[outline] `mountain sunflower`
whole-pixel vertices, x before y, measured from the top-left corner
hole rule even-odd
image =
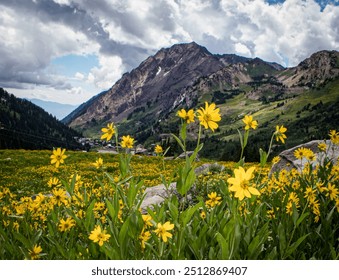
[[[284,138],[285,139],[287,138],[285,134],[284,134],[287,130],[288,129],[283,126],[283,125],[279,127],[277,124],[276,129],[276,130],[274,134],[276,136],[276,140],[277,142],[282,141],[280,142],[285,143],[285,142]]]
[[[92,164],[98,169],[102,167],[103,165],[103,160],[101,157],[97,159],[95,163]]]
[[[93,241],[94,242],[98,242],[99,246],[102,246],[104,242],[106,242],[111,236],[111,235],[106,233],[106,230],[102,230],[100,226],[101,225],[97,225],[93,231],[92,230],[90,236],[89,234],[89,239]]]
[[[172,238],[172,234],[169,232],[168,231],[172,230],[174,228],[174,224],[170,224],[170,222],[166,222],[165,224],[158,223],[157,225],[157,229],[153,231],[158,235],[158,236],[162,238],[163,242],[165,242],[165,244],[168,240],[168,238]]]
[[[57,148],[56,151],[54,148],[53,153],[50,157],[51,159],[51,164],[55,164],[56,168],[58,168],[60,164],[64,163],[64,159],[68,158],[67,157],[64,153],[65,153],[66,149],[61,150],[61,148]]]
[[[75,226],[75,220],[69,217],[69,218],[65,219],[67,220],[62,219],[60,220],[58,228],[59,228],[59,231],[64,232],[65,232],[69,230],[74,226]]]
[[[178,111],[177,115],[189,124],[189,123],[194,122],[194,119],[195,115],[193,109],[188,110],[190,111],[187,111],[187,113],[185,109],[182,109]]]
[[[218,126],[217,121],[218,123],[221,119],[220,112],[219,114],[220,109],[216,107],[215,103],[213,103],[209,105],[208,102],[205,102],[205,108],[201,108],[197,110],[199,120],[201,125],[205,127],[205,129],[206,129],[210,128],[214,133],[214,130],[218,128]]]
[[[122,136],[121,147],[124,148],[133,148],[134,142],[134,138],[133,138],[128,135],[126,136]]]
[[[257,128],[258,124],[259,123],[255,120],[253,120],[253,117],[248,115],[244,115],[246,116],[241,120],[244,122],[245,126],[245,130],[249,130],[250,128],[255,129]]]
[[[155,150],[154,150],[156,154],[162,154],[163,153],[163,149],[160,145],[156,145],[155,148]]]
[[[33,250],[29,250],[29,254],[32,260],[35,260],[40,258],[40,254],[42,251],[42,250],[41,246],[33,245],[35,246],[31,249]]]
[[[101,130],[104,134],[101,137],[101,139],[106,139],[108,141],[112,138],[115,133],[115,129],[113,121],[112,123],[107,124],[107,127],[106,128],[102,128]]]
[[[246,197],[250,198],[251,194],[260,196],[260,192],[256,189],[257,188],[251,187],[250,180],[252,179],[254,170],[255,170],[255,167],[251,167],[246,172],[243,167],[238,167],[240,168],[234,170],[234,173],[235,177],[230,178],[226,181],[231,185],[228,190],[235,192],[234,196],[240,200],[241,201]]]

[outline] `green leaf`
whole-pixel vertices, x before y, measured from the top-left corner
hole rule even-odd
[[[240,131],[238,130],[240,129],[237,129],[239,136],[241,147],[242,149],[246,148],[244,146],[243,137]]]
[[[257,234],[252,240],[248,247],[249,254],[248,257],[250,259],[257,259],[259,255],[262,251],[263,249],[263,245],[266,241],[269,235],[268,223],[266,223],[260,230]]]
[[[184,152],[186,151],[185,147],[181,140],[174,134],[171,134],[180,146]]]
[[[296,226],[297,221],[299,217],[299,215],[298,211],[294,202],[292,204],[292,218],[294,226]]]
[[[113,221],[116,219],[118,213],[113,206],[113,204],[107,199],[105,200],[108,211],[108,212],[110,216]]]
[[[187,224],[188,224],[192,217],[195,212],[203,205],[202,202],[200,202],[198,203],[192,207],[190,207],[183,212],[180,216],[180,220],[184,228]]]
[[[245,131],[244,138],[243,147],[245,148],[247,145],[249,134],[249,129]]]
[[[177,221],[179,213],[178,208],[178,206],[173,204],[172,202],[168,201],[168,207],[170,212],[171,218],[172,216],[172,221]]]
[[[18,240],[24,245],[26,249],[32,249],[33,245],[27,238],[20,233],[18,232],[14,232],[13,230],[13,235],[16,240]]]
[[[221,259],[225,260],[228,259],[229,259],[229,248],[228,243],[224,237],[218,232],[215,237],[216,237],[216,239],[221,248]]]
[[[196,161],[197,156],[199,152],[203,147],[203,143],[200,144],[200,145],[196,147],[193,153],[190,157],[190,160],[191,164]]]
[[[259,150],[260,156],[260,166],[263,167],[264,167],[267,161],[267,153],[260,148]]]
[[[238,161],[234,166],[235,169],[239,167],[239,166],[243,167],[245,163],[245,158],[244,157]]]
[[[189,158],[186,158],[186,162],[184,166],[183,167],[179,167],[178,172],[178,176],[176,188],[179,193],[184,196],[195,182],[196,176],[194,169],[191,163]]]
[[[185,122],[184,121],[181,127],[180,133],[180,137],[184,142],[186,141],[187,133],[186,131],[187,123]]]
[[[309,212],[305,212],[307,213],[303,213],[299,218],[296,223],[296,227],[298,227],[301,222],[308,216],[309,216]]]
[[[309,233],[301,237],[295,242],[290,246],[289,247],[287,250],[285,258],[286,257],[287,257],[291,255],[297,248],[311,233]]]
[[[331,211],[327,214],[326,219],[327,222],[331,222],[330,221],[333,215],[334,211],[336,208],[336,206],[334,206]]]
[[[94,199],[89,206],[86,211],[85,220],[85,226],[87,230],[89,230],[93,227],[94,223],[94,215],[93,211],[94,205],[96,201]]]
[[[286,235],[284,227],[281,222],[280,224],[279,222],[278,229],[279,246],[280,251],[280,255],[283,256],[287,246],[286,241]]]

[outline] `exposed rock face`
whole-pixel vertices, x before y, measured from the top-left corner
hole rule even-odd
[[[209,89],[216,84],[222,84],[227,83],[231,85],[248,82],[252,79],[247,72],[247,67],[258,67],[263,65],[272,71],[283,68],[257,59],[251,59],[233,55],[213,55],[207,49],[193,42],[188,44],[178,44],[168,48],[162,49],[142,62],[139,66],[129,73],[125,73],[122,77],[111,89],[98,95],[82,105],[63,120],[66,124],[79,129],[87,129],[93,126],[97,122],[121,121],[133,113],[143,110],[152,111],[152,118],[159,118],[172,110],[183,102],[191,106],[198,93]]]
[[[176,183],[171,183],[168,188],[163,184],[162,184],[155,186],[146,188],[145,192],[145,196],[143,201],[141,205],[142,213],[146,213],[147,212],[147,208],[151,208],[152,210],[153,205],[159,205],[168,197],[174,194],[176,189]]]
[[[304,86],[313,87],[319,86],[326,82],[325,80],[334,79],[339,76],[339,53],[336,51],[323,51],[312,54],[313,55],[300,63],[297,67],[288,69],[279,74],[279,79],[282,83],[288,87]]]
[[[336,163],[339,157],[339,145],[333,145],[329,139],[325,141],[327,148],[326,152],[320,152],[318,147],[319,143],[324,143],[324,140],[315,140],[307,143],[296,146],[290,149],[286,150],[279,154],[280,161],[271,168],[270,174],[272,174],[283,169],[285,169],[288,171],[294,168],[300,171],[303,169],[307,161],[304,159],[302,161],[294,156],[294,151],[301,147],[307,148],[313,151],[316,156],[316,160],[312,164],[314,165],[318,163],[322,163],[325,157],[326,156],[334,162],[332,163]]]
[[[153,56],[151,56],[144,61],[136,68],[129,73],[124,74],[120,80],[108,91],[100,95],[86,108],[82,108],[81,114],[68,121],[70,126],[83,127],[87,125],[87,121],[93,119],[100,120],[104,119],[117,122],[127,117],[133,110],[146,104],[157,103],[158,112],[169,109],[174,104],[181,101],[176,99],[180,96],[180,92],[185,88],[191,86],[199,78],[203,76],[207,76],[221,69],[225,66],[225,62],[220,60],[208,52],[206,48],[200,46],[193,42],[189,44],[179,44],[167,49],[162,49]]]

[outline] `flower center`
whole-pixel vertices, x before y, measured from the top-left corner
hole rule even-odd
[[[243,180],[240,184],[240,187],[244,189],[244,190],[248,189],[249,185],[248,181],[247,180]]]
[[[208,113],[207,112],[204,116],[204,120],[207,122],[211,121],[212,119],[211,115]]]

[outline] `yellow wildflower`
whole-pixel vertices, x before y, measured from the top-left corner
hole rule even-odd
[[[112,138],[115,133],[115,129],[113,121],[112,123],[107,124],[107,127],[106,128],[102,128],[101,130],[104,134],[101,137],[101,139],[106,139],[108,141]]]
[[[69,231],[74,225],[75,227],[75,223],[74,219],[73,219],[69,217],[69,218],[65,219],[67,220],[62,219],[60,220],[59,225],[59,231],[64,232]]]
[[[329,134],[331,142],[336,145],[339,144],[339,132],[336,132],[336,130],[330,130],[330,133]]]
[[[299,148],[294,151],[294,155],[297,159],[301,159],[308,157],[312,154],[314,153],[310,150],[310,149],[302,147]]]
[[[199,120],[201,125],[205,127],[205,129],[206,129],[210,128],[214,133],[214,130],[218,128],[218,126],[217,121],[218,123],[221,119],[220,112],[219,114],[220,109],[215,107],[217,106],[213,103],[209,105],[208,102],[205,102],[205,108],[201,108],[197,110]]]
[[[160,145],[156,145],[155,148],[154,152],[157,154],[162,154],[163,153],[163,149]]]
[[[19,224],[16,220],[14,223],[13,221],[13,227],[18,233],[19,229]]]
[[[284,138],[285,139],[287,138],[285,134],[284,134],[287,130],[288,129],[283,126],[283,125],[279,127],[277,124],[276,129],[276,130],[274,134],[276,136],[276,140],[277,142],[282,141],[280,142],[285,143],[285,142]]]
[[[126,136],[122,136],[121,147],[124,148],[133,148],[134,142],[134,138],[133,138],[128,135]]]
[[[33,250],[29,250],[29,254],[32,260],[35,260],[40,258],[40,254],[42,251],[42,250],[41,246],[33,245],[35,246],[31,249]]]
[[[144,221],[144,226],[145,228],[150,227],[153,225],[151,221],[152,221],[152,217],[148,214],[144,215],[142,215],[143,223]]]
[[[52,193],[53,195],[51,199],[53,204],[56,205],[56,203],[59,207],[62,203],[63,204],[67,205],[68,203],[67,195],[65,190],[61,189],[56,189],[56,188],[52,190]]]
[[[95,163],[92,164],[98,169],[102,167],[103,165],[103,160],[101,157],[97,159]]]
[[[326,196],[329,196],[330,198],[330,200],[335,200],[337,197],[339,193],[339,191],[335,186],[334,184],[330,183],[329,183],[327,187],[327,192]]]
[[[244,115],[246,116],[241,120],[244,122],[245,126],[244,130],[249,130],[250,128],[255,129],[257,128],[258,124],[259,123],[255,120],[253,120],[253,117],[248,115]]]
[[[151,235],[152,234],[148,231],[142,231],[139,237],[139,238],[141,241],[141,248],[144,249],[145,249],[145,242],[146,242],[150,239]]]
[[[275,156],[272,160],[272,163],[273,165],[278,163],[280,161],[280,157],[279,156]]]
[[[157,225],[157,229],[153,231],[158,235],[158,236],[162,238],[163,242],[165,242],[165,244],[168,240],[168,238],[172,238],[172,234],[169,231],[173,229],[174,228],[174,224],[169,223],[171,222],[167,222],[164,224],[158,223]]]
[[[100,226],[101,225],[97,225],[94,229],[89,236],[89,239],[96,243],[97,241],[100,247],[101,246],[102,246],[104,242],[108,241],[111,235],[106,233],[106,230],[102,230]]]
[[[316,197],[316,190],[313,190],[312,187],[307,187],[304,193],[304,198],[307,198],[308,201],[315,201]]]
[[[54,177],[52,177],[52,179],[51,177],[47,183],[47,185],[51,188],[57,187],[61,186],[61,183],[59,179]]]
[[[325,152],[327,148],[327,147],[326,143],[319,143],[318,145],[318,149],[323,152]]]
[[[270,209],[272,210],[267,210],[267,217],[270,219],[274,219],[275,218],[275,214],[274,209]]]
[[[187,111],[187,113],[185,109],[182,109],[178,111],[177,115],[184,120],[188,124],[192,122],[194,122],[194,117],[195,117],[193,109],[188,110],[190,111]]]
[[[55,164],[56,168],[58,168],[60,164],[62,164],[64,163],[64,159],[68,158],[67,157],[64,153],[65,153],[66,149],[61,150],[61,148],[57,148],[56,151],[54,148],[53,153],[50,157],[51,159],[51,164]]]
[[[289,196],[288,201],[289,201],[295,204],[296,208],[299,208],[300,207],[299,203],[299,199],[297,195],[297,193],[293,192],[291,192]]]
[[[209,200],[206,201],[206,206],[207,206],[212,208],[220,204],[221,202],[221,198],[219,195],[218,197],[216,192],[211,192],[213,193],[208,194]]]
[[[105,209],[105,203],[103,202],[96,202],[94,205],[94,206],[93,210],[96,211],[101,211]]]
[[[286,207],[286,213],[290,215],[292,215],[293,211],[293,206],[292,201],[288,201]]]
[[[255,167],[251,167],[246,171],[241,167],[240,167],[236,169],[235,168],[234,173],[235,177],[230,178],[226,181],[231,185],[229,188],[230,191],[235,192],[234,196],[240,200],[241,201],[246,197],[250,198],[251,194],[260,196],[260,192],[256,189],[257,188],[251,187],[250,180],[252,179],[254,170],[255,170]]]
[[[339,212],[339,198],[336,198],[335,203],[337,204],[335,204],[338,214]]]

